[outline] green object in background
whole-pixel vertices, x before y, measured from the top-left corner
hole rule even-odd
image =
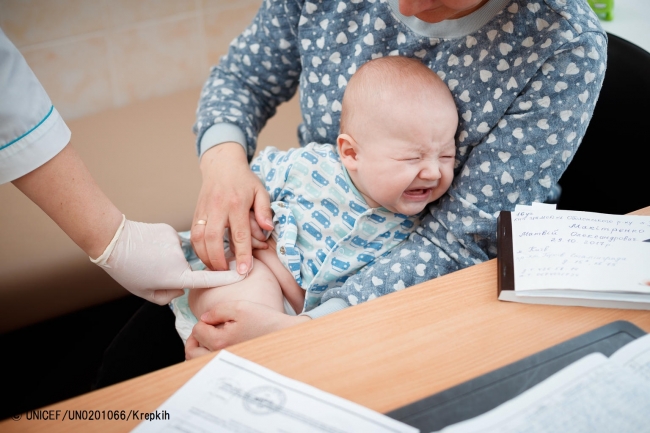
[[[614,0],[587,0],[590,6],[601,20],[609,21],[613,20],[613,16]]]

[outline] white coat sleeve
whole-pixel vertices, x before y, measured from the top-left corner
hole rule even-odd
[[[47,94],[19,51],[0,29],[0,184],[12,181],[38,168],[59,153],[70,141],[71,132],[51,102]]]

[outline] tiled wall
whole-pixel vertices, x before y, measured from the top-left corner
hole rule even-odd
[[[20,50],[63,116],[68,119],[201,85],[208,76],[209,68],[227,51],[228,43],[250,23],[262,0],[0,0],[0,27]]]

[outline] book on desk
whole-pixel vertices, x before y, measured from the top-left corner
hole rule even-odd
[[[534,206],[517,206],[514,212],[501,211],[498,222],[498,296],[499,300],[536,304],[547,304],[609,308],[650,309],[650,216],[615,215],[561,210],[538,205]]]

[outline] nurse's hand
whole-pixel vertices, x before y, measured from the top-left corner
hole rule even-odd
[[[129,291],[151,302],[161,305],[167,304],[174,298],[183,294],[183,288],[207,288],[228,285],[242,280],[245,276],[234,271],[193,271],[185,258],[177,232],[168,224],[149,224],[124,220],[111,242],[100,257],[91,261],[101,267],[114,279]]]
[[[196,254],[209,269],[218,270],[228,269],[223,244],[225,229],[229,227],[232,240],[231,249],[236,253],[237,271],[244,276],[252,267],[252,239],[248,213],[252,210],[258,225],[265,230],[272,230],[273,226],[269,195],[260,181],[250,170],[244,149],[240,144],[231,142],[221,144],[210,149],[203,154],[200,165],[203,181],[196,208],[191,233],[191,241]],[[264,237],[259,238],[253,235],[261,241],[265,241]]]

